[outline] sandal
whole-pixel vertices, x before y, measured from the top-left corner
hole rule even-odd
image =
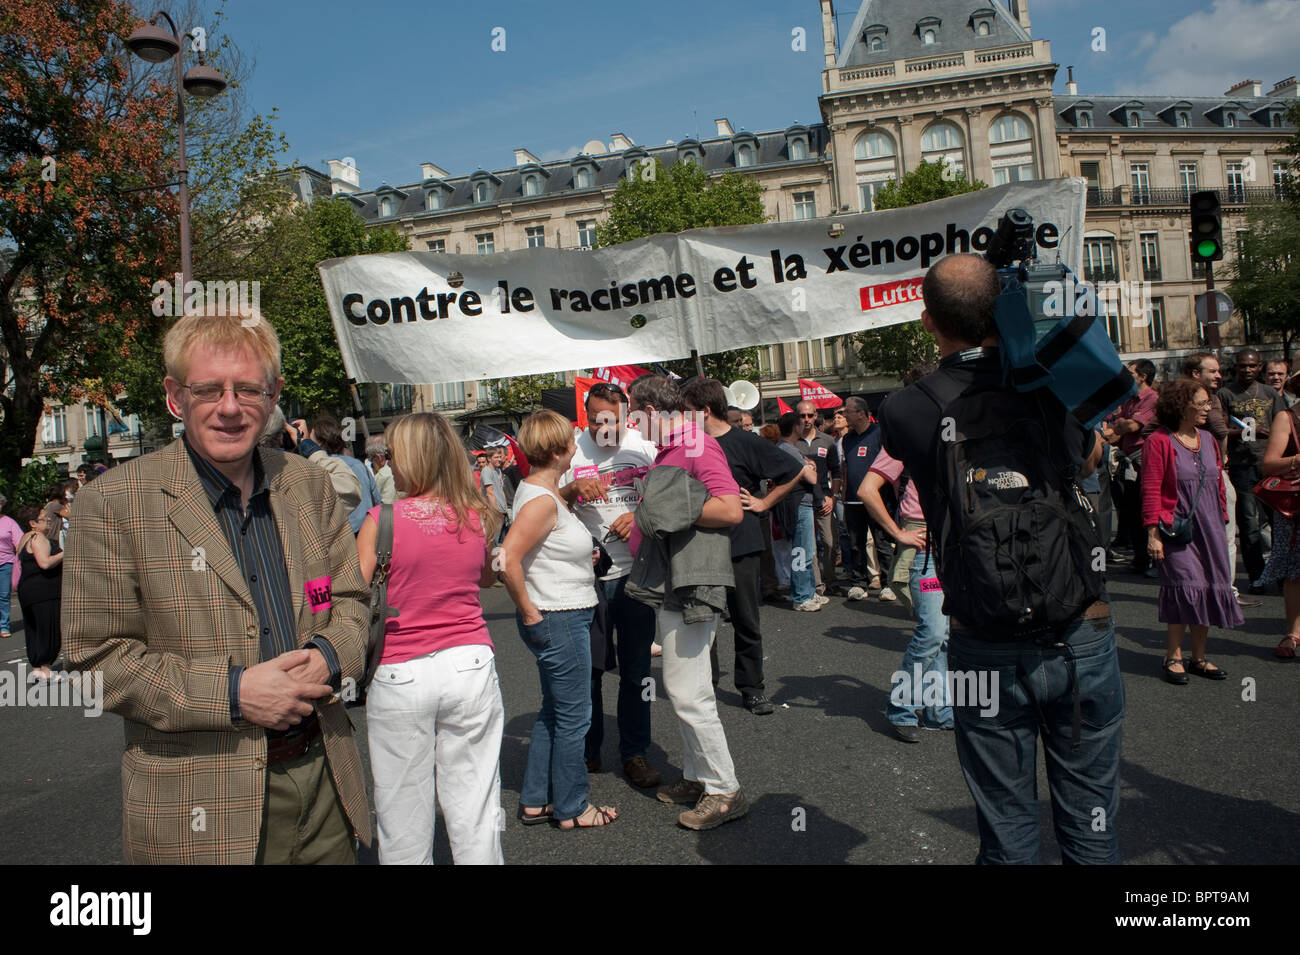
[[[1177,673],[1170,669],[1174,666],[1183,666],[1184,662],[1181,658],[1167,658],[1163,660],[1164,679],[1168,682],[1174,685],[1185,685],[1189,683],[1189,678],[1184,665],[1183,672]]]
[[[1224,680],[1228,677],[1226,671],[1219,667],[1209,663],[1207,659],[1196,660],[1188,660],[1186,668],[1191,673],[1213,680]]]
[[[564,831],[602,827],[611,824],[617,817],[617,810],[613,807],[598,807],[590,805],[577,817],[566,821],[570,824],[566,826],[563,822],[557,822],[558,827]],[[584,816],[588,821],[583,823]]]
[[[1288,633],[1274,650],[1274,656],[1281,659],[1291,659],[1295,658],[1297,648],[1300,648],[1300,636]]]
[[[553,819],[553,806],[548,805],[539,812],[535,813],[529,813],[525,811],[525,807],[521,805],[517,812],[517,817],[523,825],[528,826],[538,825],[551,822]]]

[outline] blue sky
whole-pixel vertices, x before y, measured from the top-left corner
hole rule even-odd
[[[620,132],[645,146],[714,132],[714,118],[727,116],[735,128],[757,131],[816,121],[823,61],[819,0],[604,0],[479,0],[475,2],[227,0],[226,30],[257,63],[246,91],[251,107],[264,112],[277,105],[294,159],[322,169],[325,158],[355,157],[363,188],[417,181],[421,161],[435,162],[453,175],[513,166],[513,148],[524,147],[545,160],[572,155],[586,142]],[[1300,69],[1295,40],[1300,22],[1300,0],[1028,0],[1032,36],[1050,41],[1059,70],[1056,89],[1063,93],[1067,64],[1071,63],[1081,92],[1217,95],[1242,78],[1260,80],[1265,90]],[[836,9],[841,38],[851,25],[858,4],[839,0]],[[792,30],[804,27],[807,51],[792,51]],[[1093,51],[1095,27],[1105,28],[1106,51]],[[493,51],[493,30],[503,27],[505,51]],[[1206,54],[1200,64],[1187,54]]]

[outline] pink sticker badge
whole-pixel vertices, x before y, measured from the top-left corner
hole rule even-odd
[[[867,448],[864,444],[863,446],[858,447],[857,452],[857,457],[863,457],[867,456]]]
[[[323,610],[328,610],[331,606],[331,577],[328,575],[305,582],[305,589],[312,614],[317,613]]]
[[[923,593],[937,592],[942,590],[941,583],[936,576],[931,578],[924,578],[920,580],[920,591]]]
[[[592,478],[597,479],[600,477],[598,467],[594,465],[583,465],[574,468],[574,479],[581,479]]]

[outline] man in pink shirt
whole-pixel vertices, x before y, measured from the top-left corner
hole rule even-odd
[[[683,779],[658,791],[660,801],[695,807],[678,815],[680,825],[695,830],[710,829],[743,816],[749,807],[739,784],[718,713],[713,687],[709,651],[716,633],[718,614],[700,623],[686,624],[681,609],[668,593],[657,617],[658,641],[661,645],[665,691],[677,715],[684,747]],[[703,528],[728,528],[743,521],[739,489],[718,443],[685,414],[678,386],[662,375],[645,375],[633,382],[629,389],[629,413],[643,417],[642,431],[660,447],[653,467],[674,466],[682,468],[705,485],[709,495],[695,524]],[[643,540],[631,513],[614,520],[610,530],[627,540],[634,555]],[[690,582],[673,580],[675,587]]]

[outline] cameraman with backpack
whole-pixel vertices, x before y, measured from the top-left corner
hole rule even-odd
[[[1094,469],[1102,451],[1094,433],[1075,421],[1047,388],[1020,394],[1004,385],[995,313],[1001,285],[994,266],[977,255],[949,255],[931,268],[924,279],[922,324],[936,339],[942,359],[939,370],[888,398],[880,412],[886,452],[903,462],[916,484],[950,619],[949,664],[959,760],[976,805],[981,842],[979,864],[1035,864],[1039,861],[1036,771],[1037,740],[1041,729],[1057,839],[1065,862],[1111,864],[1120,862],[1115,827],[1118,804],[1118,773],[1125,700],[1112,623],[1099,571],[1092,569],[1101,545],[1076,481]],[[992,678],[993,698],[988,707],[971,705],[969,689],[984,672]]]

